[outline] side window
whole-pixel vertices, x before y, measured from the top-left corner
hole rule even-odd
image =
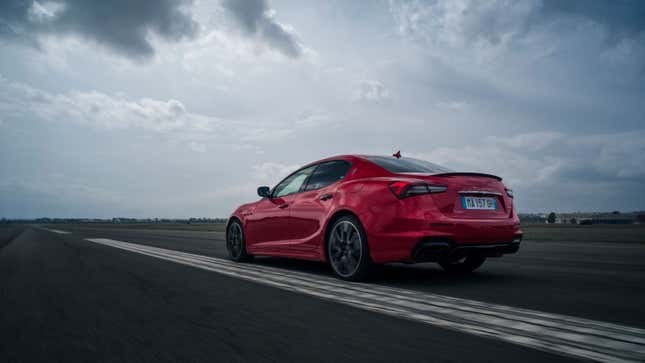
[[[280,197],[299,192],[303,184],[311,174],[315,168],[315,165],[301,170],[296,172],[285,179],[276,186],[273,191],[272,196],[275,197]]]
[[[319,164],[313,173],[307,184],[305,190],[316,190],[327,186],[343,179],[351,167],[351,163],[341,160]]]

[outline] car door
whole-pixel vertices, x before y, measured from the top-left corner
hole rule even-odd
[[[291,237],[290,228],[290,208],[297,194],[301,189],[315,168],[316,167],[312,166],[294,172],[282,181],[273,189],[270,197],[262,199],[257,205],[252,214],[247,217],[246,231],[249,249],[258,252],[263,249],[269,249],[273,247],[285,244]]]
[[[334,198],[336,194],[337,182],[343,180],[351,167],[350,162],[343,160],[335,160],[318,164],[301,193],[297,194],[290,208],[290,215],[291,237],[295,243],[302,243],[312,249],[316,248],[318,244],[311,240],[323,226],[325,219],[333,206]]]
[[[252,213],[246,216],[246,228],[245,226],[247,248],[251,251],[260,244],[267,242],[282,240],[289,238],[285,233],[284,226],[288,223],[289,213],[285,206],[290,202],[289,198],[263,198],[256,206]]]

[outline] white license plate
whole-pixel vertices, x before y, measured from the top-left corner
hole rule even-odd
[[[497,210],[496,202],[495,198],[485,197],[474,197],[462,196],[462,208],[470,210]]]

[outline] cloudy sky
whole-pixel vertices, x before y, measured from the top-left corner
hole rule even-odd
[[[645,210],[645,3],[641,1],[530,0],[520,1],[342,1],[226,0],[222,1],[124,0],[101,1],[67,0],[46,1],[4,0],[0,2],[0,217],[151,217],[227,216],[238,203],[254,200],[257,185],[272,184],[298,165],[331,155],[349,153],[389,154],[401,148],[403,155],[423,158],[457,170],[478,170],[499,174],[516,192],[516,202],[522,212],[560,211]]]

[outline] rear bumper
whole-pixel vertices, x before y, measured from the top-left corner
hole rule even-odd
[[[499,257],[505,254],[510,254],[515,253],[520,249],[521,237],[519,237],[515,240],[507,243],[497,243],[475,244],[460,245],[450,241],[428,240],[423,240],[418,243],[412,251],[411,258],[411,262],[435,262],[445,258],[456,258],[467,255],[475,254],[487,257]]]
[[[366,227],[372,260],[377,263],[398,262],[418,262],[435,261],[445,256],[453,256],[471,253],[494,257],[517,252],[522,238],[522,232],[519,221],[512,219],[504,220],[453,220],[449,222],[443,221],[441,223],[415,220],[411,223],[395,223],[396,228],[384,229]]]

